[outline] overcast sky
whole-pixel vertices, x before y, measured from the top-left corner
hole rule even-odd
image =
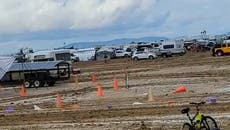
[[[1,54],[7,52],[11,52],[23,47],[32,47],[36,49],[43,49],[54,48],[63,45],[64,42],[69,43],[79,41],[90,41],[109,40],[117,38],[152,36],[158,36],[175,37],[185,35],[198,35],[202,30],[206,30],[209,34],[215,34],[228,32],[230,29],[230,8],[228,7],[230,4],[230,0],[0,0],[0,42]]]

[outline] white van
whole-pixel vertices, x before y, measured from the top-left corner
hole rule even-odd
[[[173,54],[178,54],[182,55],[186,53],[184,46],[184,43],[180,41],[165,41],[161,43],[159,47],[159,49],[164,50],[170,51],[172,55]]]

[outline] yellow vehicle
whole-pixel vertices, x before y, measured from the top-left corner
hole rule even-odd
[[[216,44],[213,49],[212,52],[214,57],[215,56],[222,56],[228,54],[230,54],[230,40],[225,40],[225,42],[224,40],[222,44]]]

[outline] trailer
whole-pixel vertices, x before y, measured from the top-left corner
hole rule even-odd
[[[165,41],[161,43],[159,47],[159,49],[167,51],[170,51],[172,55],[177,55],[175,54],[184,55],[186,52],[184,46],[184,42],[180,41]]]
[[[95,48],[86,48],[84,49],[79,49],[75,50],[72,54],[80,60],[78,61],[90,61],[95,59],[95,55],[96,51]],[[72,58],[75,59],[77,58]]]
[[[34,62],[49,61],[58,61],[60,60],[67,61],[71,62],[71,51],[68,49],[62,49],[58,50],[54,50],[40,51],[39,51],[32,53],[30,53],[27,55],[28,61]]]
[[[17,63],[13,63],[1,80],[1,83],[6,84],[20,84],[24,83],[24,84],[26,88],[33,87],[53,86],[57,80],[65,80],[70,78],[71,70],[71,66],[69,62],[61,61],[45,61],[43,62],[31,62]]]

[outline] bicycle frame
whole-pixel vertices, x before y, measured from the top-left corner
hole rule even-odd
[[[188,117],[191,124],[194,125],[196,124],[196,122],[194,122],[195,118],[199,115],[201,114],[203,117],[203,115],[199,112],[195,114],[193,118],[192,119],[189,113],[187,113],[187,117]],[[201,120],[202,120],[202,119],[201,118]]]
[[[199,105],[196,105],[196,113],[192,119],[189,113],[187,113],[187,118],[188,116],[190,122],[193,126],[197,123],[193,121],[198,117],[200,120],[201,122],[203,117],[203,116],[200,112]],[[200,117],[197,116],[201,116],[201,120]]]

